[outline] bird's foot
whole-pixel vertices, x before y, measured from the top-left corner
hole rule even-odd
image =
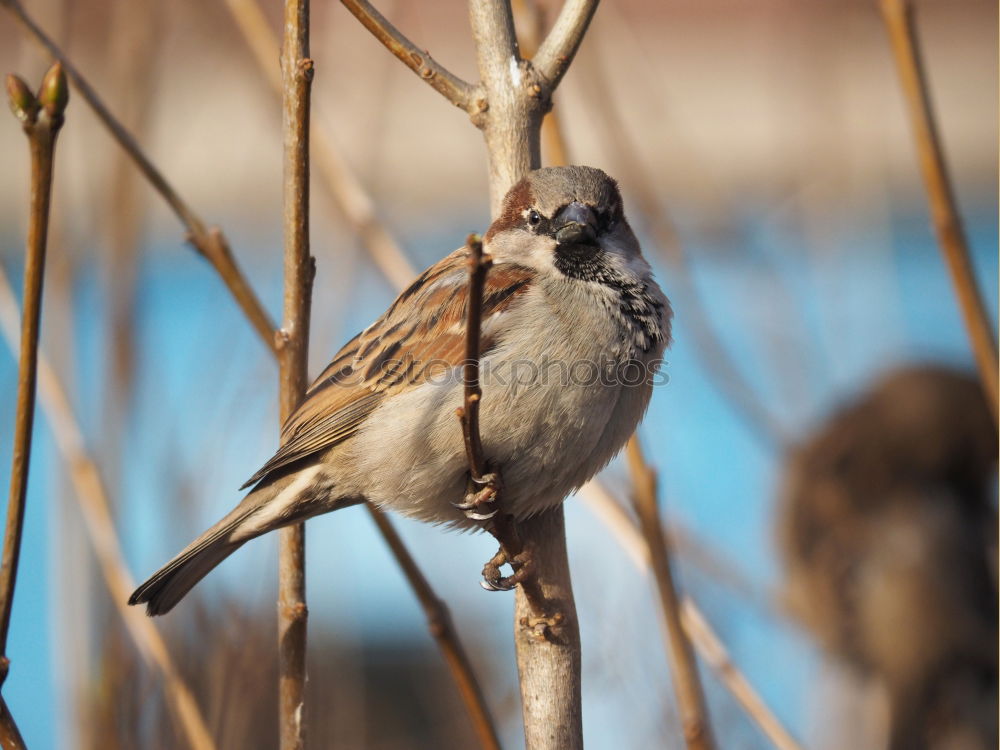
[[[532,574],[533,562],[530,555],[525,549],[510,559],[501,545],[497,553],[484,565],[482,574],[484,579],[479,583],[486,591],[509,591],[524,581]],[[501,576],[500,568],[505,564],[509,564],[513,570],[512,576]]]
[[[454,507],[462,511],[469,520],[476,521],[487,521],[493,518],[498,512],[496,501],[501,488],[500,477],[498,473],[492,472],[479,477],[471,477],[471,485],[480,489],[469,492],[462,503],[453,503]]]

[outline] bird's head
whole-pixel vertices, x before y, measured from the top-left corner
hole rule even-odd
[[[602,170],[583,166],[544,168],[531,172],[511,188],[505,197],[501,212],[484,237],[489,250],[496,260],[515,262],[546,272],[554,272],[570,278],[599,282],[602,269],[612,268],[625,269],[636,263],[645,268],[638,243],[624,216],[621,196],[616,182]]]

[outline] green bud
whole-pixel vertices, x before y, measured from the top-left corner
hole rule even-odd
[[[24,125],[32,125],[36,120],[39,108],[39,104],[25,82],[16,75],[11,74],[6,77],[6,85],[11,111]]]
[[[69,86],[61,64],[58,61],[52,65],[43,78],[38,94],[38,102],[52,119],[61,118],[67,105],[69,97]]]

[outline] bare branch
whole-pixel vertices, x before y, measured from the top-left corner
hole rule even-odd
[[[481,688],[456,631],[448,608],[444,601],[438,598],[417,564],[407,550],[386,515],[370,504],[365,505],[392,551],[422,606],[431,632],[443,654],[458,688],[483,750],[499,750],[501,745]]]
[[[479,480],[487,473],[479,426],[479,409],[482,396],[479,378],[480,341],[483,298],[486,276],[492,264],[492,258],[484,253],[481,238],[475,234],[467,236],[466,247],[468,251],[469,283],[466,328],[466,339],[465,360],[463,365],[464,405],[460,414],[466,455],[472,480]]]
[[[0,696],[0,747],[4,750],[25,750],[25,743],[4,699]]]
[[[342,4],[361,22],[364,27],[396,57],[455,106],[467,112],[471,111],[475,88],[470,84],[457,77],[432,58],[429,53],[418,48],[397,29],[366,0],[341,0]]]
[[[995,333],[976,281],[965,234],[952,187],[930,99],[929,88],[916,35],[913,6],[909,0],[881,0],[880,4],[909,113],[918,155],[939,245],[949,271],[984,389],[989,399],[995,420],[1000,419],[998,411],[1000,380]]]
[[[7,87],[12,112],[21,122],[28,139],[31,165],[30,186],[30,203],[26,244],[23,288],[24,310],[21,323],[17,393],[10,486],[0,574],[0,687],[5,682],[8,671],[7,642],[21,546],[34,422],[38,348],[53,172],[55,142],[63,122],[68,96],[68,85],[60,64],[55,63],[45,75],[37,95],[33,95],[23,81],[15,76],[8,76]],[[9,733],[13,738],[17,727]]]
[[[667,637],[667,652],[685,740],[689,750],[712,750],[714,743],[696,662],[688,638],[681,625],[679,598],[671,568],[670,555],[659,517],[656,493],[656,475],[646,462],[636,435],[632,435],[626,450],[633,487],[633,503],[648,548],[660,599]]]
[[[718,678],[734,697],[751,719],[755,721],[774,746],[780,750],[803,750],[783,726],[731,659],[722,643],[695,602],[689,597],[684,597],[681,606],[681,623],[698,653],[713,670]],[[651,564],[650,549],[643,535],[629,516],[621,511],[621,504],[611,498],[600,484],[592,482],[581,490],[584,499],[603,520],[609,517],[614,520],[607,525],[616,542],[625,552],[637,570],[644,573],[649,571]]]
[[[79,425],[73,413],[64,387],[44,355],[38,354],[38,389],[40,401],[59,451],[67,466],[83,518],[85,527],[113,603],[144,661],[161,675],[168,704],[183,735],[193,750],[214,750],[215,746],[192,693],[183,680],[154,621],[125,603],[136,584],[128,572],[110,511],[110,503],[99,469],[87,451]],[[18,306],[7,278],[0,267],[0,327],[11,352],[18,350]]]
[[[326,129],[318,126],[318,118],[313,114],[311,126],[311,141],[313,160],[334,202],[352,229],[360,238],[376,266],[397,290],[405,289],[417,273],[403,252],[398,241],[379,219],[372,200]],[[279,47],[278,39],[269,26],[257,0],[226,0],[226,5],[249,46],[260,71],[264,74],[274,91],[280,96],[282,89],[280,72],[272,63]]]
[[[671,521],[663,526],[668,548],[678,559],[682,559],[696,568],[699,572],[738,595],[753,605],[769,611],[781,611],[781,606],[771,591],[757,584],[732,562],[713,550],[688,530]],[[650,563],[649,551],[636,521],[627,510],[624,503],[618,500],[600,478],[595,478],[582,487],[576,494],[580,501],[604,524],[610,528],[626,552],[636,558],[632,561],[639,567],[648,567]]]
[[[211,263],[262,340],[271,351],[275,351],[274,331],[275,327],[268,314],[251,288],[233,256],[229,245],[221,231],[213,227],[208,228],[198,215],[187,205],[145,154],[123,125],[114,117],[89,83],[63,53],[26,12],[17,0],[0,0],[0,5],[9,9],[30,37],[35,41],[55,60],[60,61],[70,81],[109,131],[112,136],[127,153],[153,187],[169,205],[188,232],[187,238],[199,253]]]
[[[801,746],[783,726],[745,677],[733,663],[726,649],[699,609],[688,596],[682,602],[681,621],[688,635],[698,648],[699,653],[750,717],[755,721],[764,734],[778,750],[802,750]]]
[[[542,87],[532,69],[519,55],[510,4],[505,0],[469,0],[470,17],[484,97],[478,113],[472,113],[472,120],[483,132],[488,154],[491,214],[497,216],[503,198],[510,187],[528,172],[540,166],[540,126],[547,101]]]
[[[550,95],[558,86],[569,67],[580,45],[600,0],[566,0],[553,27],[531,61],[535,69],[548,85]]]
[[[310,134],[316,163],[338,206],[361,238],[379,269],[397,290],[403,290],[417,274],[403,254],[391,233],[375,214],[373,201],[364,189],[325,130],[318,129],[314,120]],[[440,646],[484,748],[496,747],[496,734],[480,688],[445,605],[438,597],[384,514],[373,506],[367,505],[384,539],[394,555],[427,615],[431,633]],[[270,63],[278,44],[256,0],[227,0],[227,6],[251,49],[260,68],[277,92],[281,92],[281,76]]]
[[[514,0],[512,4],[519,45],[522,54],[529,59],[533,58],[539,48],[545,23],[545,8],[535,0]],[[548,156],[543,161],[548,166],[564,166],[570,164],[563,131],[557,111],[553,106],[544,116],[541,132],[543,156]]]
[[[283,84],[284,182],[284,320],[279,336],[278,350],[280,397],[280,419],[283,424],[300,404],[306,389],[311,295],[315,266],[309,250],[309,140],[310,98],[314,64],[309,58],[309,0],[286,0],[281,65]],[[305,533],[304,524],[300,523],[279,531],[279,578],[278,611],[280,743],[281,750],[301,750],[305,744],[304,706],[306,671]]]
[[[532,561],[531,587],[518,586],[515,596],[515,643],[527,750],[577,750],[583,747],[581,692],[581,657],[579,627],[568,564],[563,507],[558,507],[517,524],[525,555]],[[543,84],[531,65],[520,59],[509,1],[469,0],[470,18],[485,102],[471,118],[483,132],[488,154],[491,215],[498,216],[504,195],[515,182],[540,165],[540,128],[548,103]]]

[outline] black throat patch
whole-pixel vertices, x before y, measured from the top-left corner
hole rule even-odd
[[[661,342],[664,334],[662,329],[664,311],[662,302],[650,293],[646,283],[630,275],[624,275],[607,262],[604,251],[600,247],[584,245],[557,246],[553,265],[566,277],[587,282],[599,283],[615,292],[614,302],[609,302],[610,312],[621,324],[629,344],[635,350],[645,353]]]

